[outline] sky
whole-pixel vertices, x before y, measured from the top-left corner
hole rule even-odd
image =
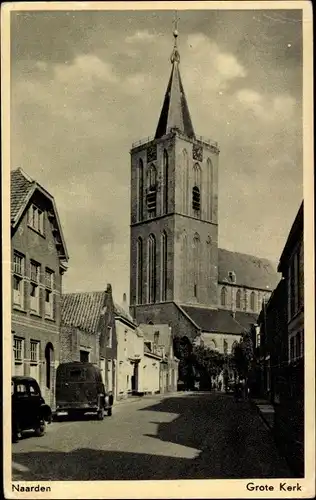
[[[124,292],[129,293],[130,155],[131,144],[155,132],[171,69],[170,56],[173,44],[172,34],[174,11],[72,11],[11,12],[11,169],[20,167],[54,195],[69,254],[69,268],[64,277],[64,292],[103,290],[111,282],[115,299],[119,302]],[[219,247],[267,258],[277,263],[303,196],[302,127],[302,41],[301,10],[199,10],[183,11],[179,10],[178,43],[181,57],[180,70],[195,133],[219,142]]]

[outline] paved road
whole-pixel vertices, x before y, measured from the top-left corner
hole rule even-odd
[[[13,445],[13,480],[102,480],[125,479],[176,479],[267,478],[290,477],[286,464],[278,455],[271,436],[255,409],[246,402],[235,402],[231,396],[223,394],[181,393],[165,397],[156,396],[116,405],[112,417],[106,417],[104,421],[90,420],[52,423],[42,438],[30,436]]]

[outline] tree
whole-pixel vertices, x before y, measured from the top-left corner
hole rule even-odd
[[[210,388],[212,378],[219,375],[223,369],[224,364],[225,360],[223,355],[209,348],[200,345],[193,348],[193,353],[194,365],[199,373],[200,377],[200,385],[207,386],[204,388]]]
[[[243,336],[239,343],[235,343],[233,346],[233,353],[232,360],[239,377],[247,379],[250,371],[254,353],[253,348],[253,344],[250,333],[246,332]]]

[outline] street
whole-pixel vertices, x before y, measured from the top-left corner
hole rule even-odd
[[[264,478],[290,477],[285,461],[279,456],[269,431],[254,408],[246,401],[235,402],[231,395],[215,393],[178,393],[164,396],[159,395],[114,405],[113,417],[105,417],[104,421],[91,420],[53,422],[43,437],[38,438],[31,435],[12,445],[13,455],[12,460],[13,480],[63,480],[188,479]]]

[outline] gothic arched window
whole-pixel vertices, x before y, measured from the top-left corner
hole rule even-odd
[[[162,214],[167,214],[168,212],[168,169],[169,165],[168,154],[166,150],[164,150],[163,159],[163,210]]]
[[[186,272],[188,263],[188,250],[187,239],[187,235],[185,231],[183,231],[182,235],[181,256],[181,266],[182,274],[181,272],[182,281],[181,279],[183,297],[186,298],[187,285],[187,281],[188,273]]]
[[[193,244],[193,255],[194,277],[193,284],[194,286],[194,297],[198,299],[199,293],[200,271],[200,236],[196,233],[194,237]]]
[[[255,293],[253,290],[250,295],[250,308],[253,312],[255,309]]]
[[[241,291],[238,289],[236,293],[236,309],[241,309]]]
[[[139,237],[137,241],[137,285],[136,290],[137,288],[137,294],[136,301],[138,304],[142,304],[143,298],[143,243],[142,238]]]
[[[187,151],[184,149],[182,153],[183,158],[183,162],[181,166],[182,172],[182,206],[183,212],[184,214],[188,214],[188,201],[189,179],[189,160]]]
[[[193,215],[196,217],[201,217],[201,192],[202,178],[202,174],[200,166],[198,163],[195,163],[193,167],[194,175],[193,185],[192,192],[192,205]]]
[[[221,290],[221,305],[223,306],[227,306],[227,289],[224,285]]]
[[[147,253],[148,257],[147,276],[147,293],[148,303],[154,303],[156,300],[156,241],[155,236],[151,234],[148,239],[148,246]]]
[[[167,254],[167,235],[164,231],[161,236],[161,284],[160,282],[161,290],[161,301],[166,301],[167,297],[167,261],[168,263]]]
[[[206,198],[207,202],[206,207],[206,217],[208,220],[212,220],[212,213],[213,193],[213,166],[212,162],[210,158],[208,158],[207,161],[207,176],[206,191],[207,189]]]
[[[138,169],[137,171],[138,177],[137,175],[138,187],[138,220],[142,222],[143,216],[143,183],[144,185],[143,178],[143,172],[144,168],[143,167],[143,163],[142,159],[139,159]]]

